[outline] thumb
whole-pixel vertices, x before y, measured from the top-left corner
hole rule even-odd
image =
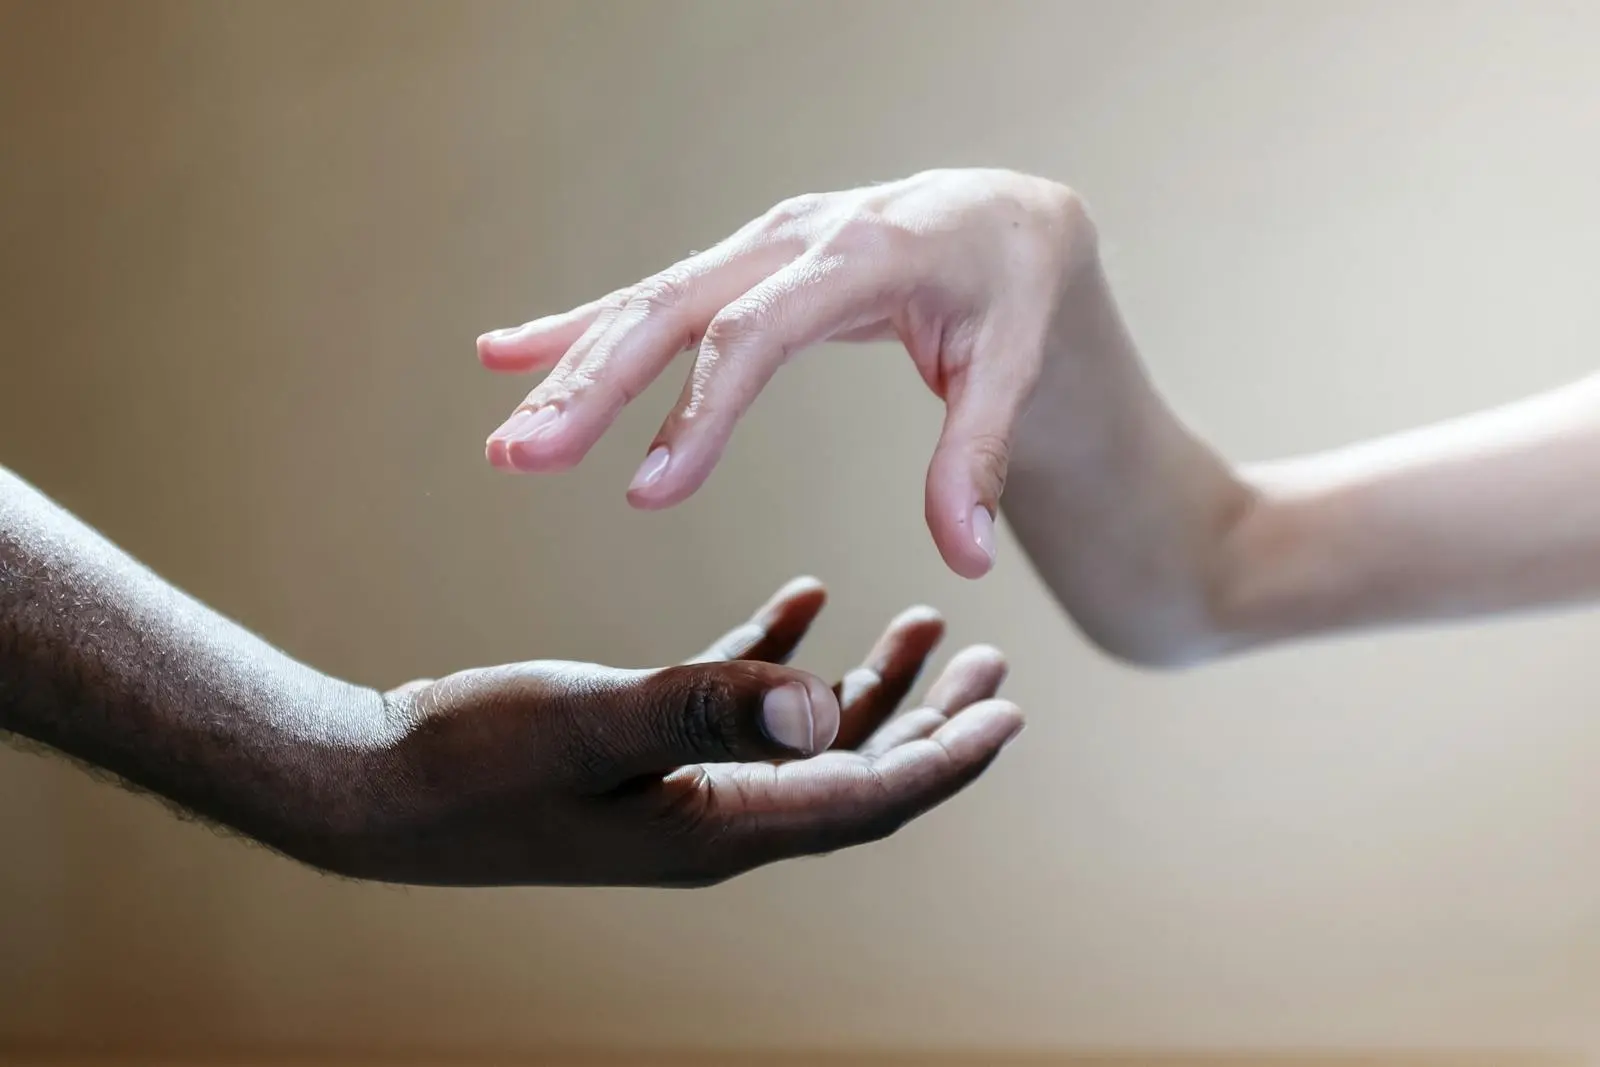
[[[805,757],[827,749],[839,732],[840,708],[831,688],[813,675],[775,664],[741,661],[678,666],[655,671],[621,672],[615,688],[605,687],[588,695],[573,710],[578,713],[568,724],[575,737],[583,738],[585,778],[604,790],[643,776],[663,774],[690,763],[743,762]]]
[[[1007,473],[1014,427],[1039,374],[1031,361],[1011,358],[1010,352],[979,348],[966,367],[948,386],[946,419],[928,471],[926,487],[926,521],[944,560],[957,574],[974,580],[988,573],[995,561],[997,546],[995,523]]]

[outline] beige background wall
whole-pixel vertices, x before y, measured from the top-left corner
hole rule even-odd
[[[1139,676],[1092,654],[1057,614],[1009,542],[998,574],[974,586],[946,574],[921,526],[921,474],[939,417],[905,360],[889,349],[815,354],[784,372],[705,493],[670,515],[631,514],[621,490],[678,382],[647,395],[579,475],[517,481],[486,469],[480,441],[525,387],[478,371],[470,342],[479,330],[586,298],[708,243],[788,193],[897,176],[930,164],[1005,163],[1075,182],[1097,207],[1125,301],[1160,379],[1197,424],[1240,458],[1317,447],[1506,399],[1589,371],[1599,342],[1599,7],[1581,3],[953,2],[6,3],[0,12],[0,457],[177,582],[321,667],[380,685],[469,664],[543,655],[654,665],[688,653],[797,571],[830,579],[836,601],[803,662],[837,672],[901,605],[927,599],[950,612],[955,637],[1007,647],[1032,729],[974,792],[880,848],[775,869],[702,893],[398,891],[323,880],[32,755],[0,752],[0,1044],[515,1051],[547,1045],[957,1047],[1562,1046],[1600,1039],[1600,723],[1594,615],[1321,644],[1177,677]]]

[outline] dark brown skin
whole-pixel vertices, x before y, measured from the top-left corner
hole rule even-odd
[[[970,648],[953,659],[917,709],[891,719],[944,631],[941,619],[926,608],[897,617],[860,667],[833,688],[783,665],[823,606],[825,590],[811,579],[792,581],[750,620],[684,666],[636,672],[583,663],[536,661],[462,672],[383,693],[323,676],[177,591],[0,467],[0,730],[42,743],[304,862],[335,873],[383,881],[439,885],[708,885],[772,862],[877,840],[950,797],[978,776],[1022,727],[1016,707],[993,698],[1006,671],[993,649]],[[765,698],[784,686],[810,706],[809,735],[771,727]]]

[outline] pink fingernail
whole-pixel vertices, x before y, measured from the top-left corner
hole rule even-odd
[[[492,439],[500,440],[510,443],[529,440],[535,436],[548,432],[560,417],[561,411],[551,405],[532,411],[524,409],[516,412],[492,435]]]
[[[646,488],[658,481],[668,466],[671,456],[669,449],[665,446],[658,446],[650,452],[638,469],[630,485],[630,492]]]
[[[789,749],[810,755],[815,749],[811,701],[805,686],[794,683],[789,683],[769,691],[763,700],[763,727],[770,738]]]
[[[971,517],[972,533],[975,542],[992,564],[995,560],[997,552],[993,514],[984,506],[980,504],[974,507]]]
[[[478,339],[478,344],[492,344],[510,340],[525,330],[525,324],[497,329],[483,334]]]

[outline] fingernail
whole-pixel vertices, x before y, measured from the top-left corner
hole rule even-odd
[[[763,702],[763,728],[772,740],[790,749],[809,755],[814,751],[813,722],[810,698],[805,687],[795,683],[789,683],[767,692]]]
[[[501,342],[513,338],[525,329],[525,324],[493,330],[483,334],[478,339],[478,344]]]
[[[668,465],[671,457],[668,448],[664,446],[658,446],[650,452],[638,469],[629,487],[633,491],[645,488],[657,482]]]
[[[560,410],[552,406],[546,406],[533,411],[524,409],[516,412],[493,434],[491,438],[509,442],[522,441],[548,431],[560,416]]]
[[[971,521],[973,538],[980,549],[993,564],[997,553],[993,516],[987,507],[979,504],[972,510]]]

